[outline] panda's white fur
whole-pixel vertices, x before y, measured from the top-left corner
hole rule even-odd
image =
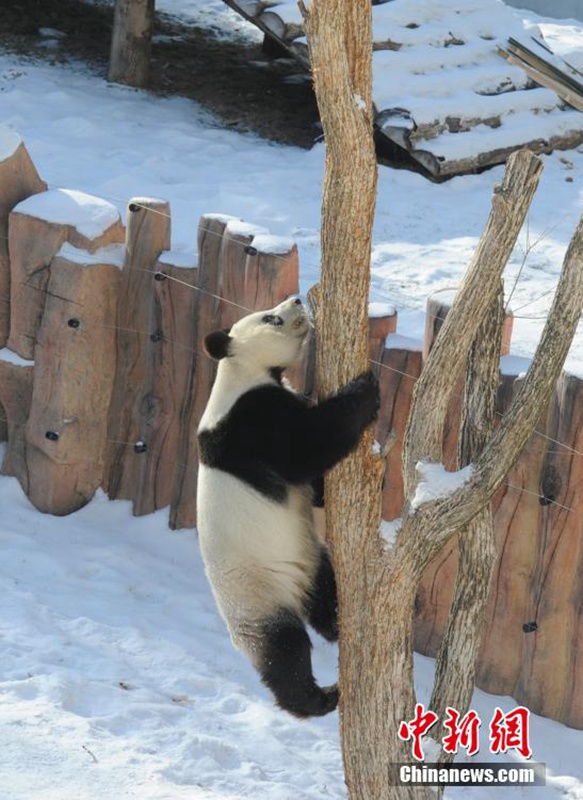
[[[201,552],[217,605],[229,629],[233,644],[247,654],[258,668],[257,637],[262,635],[261,627],[268,613],[280,607],[291,608],[303,617],[303,601],[313,581],[319,557],[319,545],[314,527],[311,499],[306,489],[294,489],[286,506],[271,501],[252,488],[244,485],[239,479],[224,473],[217,479],[216,471],[203,466],[199,474],[199,497],[206,496],[199,508],[199,531]],[[274,538],[274,529],[279,532]]]
[[[299,357],[311,326],[301,301],[291,298],[272,309],[245,316],[229,330],[213,332],[204,340],[208,353],[220,361],[210,397],[198,428],[199,466],[197,497],[199,539],[202,556],[216,602],[229,630],[234,645],[248,655],[281,707],[299,716],[322,715],[337,707],[338,687],[319,688],[313,676],[306,622],[331,642],[337,638],[336,585],[327,550],[316,534],[312,505],[314,489],[324,473],[353,449],[365,427],[374,419],[378,406],[378,385],[372,373],[365,373],[316,406],[291,390],[282,379],[282,372]]]

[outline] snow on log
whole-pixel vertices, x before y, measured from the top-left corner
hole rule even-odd
[[[16,206],[9,216],[9,245],[11,264],[11,319],[8,346],[24,358],[34,359],[35,343],[46,299],[46,290],[49,282],[51,261],[64,242],[69,242],[76,247],[93,253],[98,249],[109,244],[122,242],[124,234],[120,217],[116,208],[108,202],[81,192],[66,190],[51,190],[34,195]]]

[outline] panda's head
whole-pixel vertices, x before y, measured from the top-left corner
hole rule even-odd
[[[293,363],[298,357],[311,326],[306,310],[299,298],[291,298],[281,303],[273,309],[252,313],[239,320],[228,330],[222,330],[211,333],[205,338],[205,349],[210,356],[217,360],[227,359],[233,363],[251,368],[255,371],[268,371],[274,368],[284,369]]]

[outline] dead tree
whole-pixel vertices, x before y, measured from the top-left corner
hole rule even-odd
[[[537,185],[541,162],[526,150],[511,157],[502,185],[495,191],[491,216],[464,281],[416,386],[403,451],[405,501],[396,539],[388,545],[379,534],[382,460],[372,452],[370,435],[356,452],[335,469],[326,481],[327,531],[339,587],[341,726],[343,759],[350,798],[399,800],[434,796],[430,790],[391,785],[391,764],[411,761],[409,746],[398,738],[399,723],[414,716],[412,631],[415,594],[423,570],[457,531],[464,542],[466,564],[477,565],[473,583],[460,577],[454,611],[439,660],[433,703],[440,709],[449,703],[464,712],[471,695],[481,612],[489,578],[491,555],[481,559],[477,549],[490,540],[489,502],[531,434],[542,408],[549,402],[583,306],[583,223],[577,230],[567,254],[551,312],[535,357],[515,401],[494,433],[490,435],[491,408],[477,413],[479,436],[471,427],[474,411],[465,424],[463,459],[472,463],[455,489],[442,496],[431,497],[427,463],[439,470],[443,460],[443,428],[448,405],[473,346],[472,366],[486,334],[495,339],[489,350],[499,347],[499,308],[502,273]],[[302,6],[315,86],[326,142],[322,232],[322,273],[317,315],[319,387],[322,394],[332,391],[367,367],[367,313],[371,233],[376,177],[371,116],[371,12],[369,0],[313,0],[308,11]],[[474,407],[482,384],[492,399],[492,355],[482,368],[471,366],[466,391]],[[460,636],[469,637],[463,649],[459,647]]]
[[[149,76],[151,48],[155,9],[155,0],[116,0],[115,8],[108,77],[109,81],[121,83],[131,86],[142,88],[146,86]]]

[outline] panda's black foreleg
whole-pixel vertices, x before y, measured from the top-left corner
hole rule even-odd
[[[329,641],[333,642],[338,640],[337,595],[335,576],[327,548],[322,547],[318,569],[313,586],[306,603],[306,612],[309,623],[319,634]]]
[[[259,668],[263,682],[273,693],[277,703],[281,708],[298,717],[322,716],[334,710],[338,702],[338,686],[320,687],[316,684],[312,671],[311,656],[311,643],[303,622],[295,612],[282,609],[266,622],[263,633],[262,657]]]

